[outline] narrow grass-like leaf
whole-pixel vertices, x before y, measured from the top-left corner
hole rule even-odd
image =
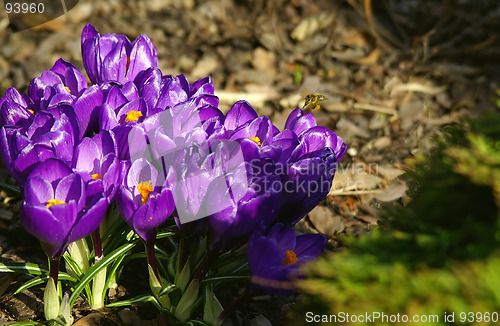
[[[219,276],[207,278],[202,280],[202,283],[225,282],[238,281],[246,280],[249,280],[249,276],[245,275],[228,275],[226,276]]]
[[[20,188],[7,184],[3,182],[0,182],[0,188],[8,191],[11,192],[15,193],[16,195],[20,195],[21,193],[21,192]]]
[[[176,234],[177,233],[169,231],[165,231],[163,232],[159,232],[156,237],[156,239],[166,238]]]
[[[111,264],[115,260],[126,254],[132,248],[138,244],[138,240],[125,244],[115,250],[111,253],[105,256],[101,261],[90,268],[85,275],[82,276],[81,280],[76,287],[70,298],[70,305],[73,306],[76,299],[80,294],[82,290],[86,287],[96,274],[105,267]]]
[[[46,325],[38,322],[32,321],[24,321],[22,322],[16,322],[8,324],[10,326],[44,326]]]
[[[84,274],[79,264],[72,258],[70,254],[69,254],[67,250],[63,255],[64,258],[66,262],[69,266],[74,272],[77,275],[78,279],[82,279],[81,278]],[[90,302],[91,307],[93,303],[93,299],[91,290],[90,285],[85,286],[85,291]]]
[[[49,272],[48,270],[44,268],[39,266],[38,264],[30,263],[0,263],[0,273],[5,272],[16,272],[28,274],[37,275],[48,274]]]
[[[136,304],[144,304],[148,302],[150,302],[160,311],[169,315],[170,317],[175,318],[175,317],[169,310],[162,307],[161,306],[157,299],[152,295],[140,295],[128,300],[121,301],[113,303],[106,305],[106,307],[119,307],[128,306]]]
[[[41,275],[43,276],[38,276],[26,282],[17,289],[14,293],[15,294],[19,293],[31,287],[41,284],[46,283],[50,276],[46,275]],[[59,272],[58,276],[58,280],[60,281],[64,281],[77,282],[78,280],[67,274],[62,272]]]
[[[197,325],[208,326],[212,326],[214,325],[210,323],[205,321],[195,320],[194,320],[181,324],[188,326],[188,325],[193,326]]]
[[[160,298],[162,296],[170,293],[177,290],[179,290],[181,289],[174,284],[169,284],[160,290],[159,294]]]

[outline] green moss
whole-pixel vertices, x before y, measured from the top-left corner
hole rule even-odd
[[[406,207],[395,207],[384,210],[382,215],[388,228],[374,230],[369,235],[346,239],[347,249],[306,267],[308,278],[299,284],[305,294],[294,319],[304,321],[305,312],[310,311],[319,314],[337,314],[344,311],[353,314],[363,314],[379,311],[387,314],[426,315],[436,314],[440,320],[431,325],[488,325],[488,322],[461,322],[460,312],[500,312],[500,187],[500,114],[490,114],[480,119],[469,119],[459,126],[448,127],[437,141],[435,148],[429,156],[417,156],[410,164],[410,168],[405,175],[412,200]],[[455,312],[455,322],[444,322],[444,314]],[[386,322],[359,323],[355,325],[386,325]],[[430,324],[412,322],[416,325]]]

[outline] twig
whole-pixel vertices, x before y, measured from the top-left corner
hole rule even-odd
[[[373,190],[368,190],[350,191],[331,191],[327,194],[330,195],[344,196],[353,195],[359,195],[370,194],[374,194],[382,192],[383,189],[375,189]]]
[[[371,111],[388,114],[395,115],[397,115],[397,111],[394,109],[384,106],[366,103],[354,103],[353,106],[354,109],[366,110]]]

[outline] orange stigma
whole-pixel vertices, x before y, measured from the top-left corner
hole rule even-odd
[[[138,118],[142,116],[142,113],[139,111],[132,111],[128,112],[126,117],[125,122],[135,122],[139,119]]]
[[[148,201],[149,197],[149,193],[153,191],[153,187],[151,185],[151,180],[150,180],[143,182],[139,183],[137,187],[140,194],[141,194],[142,198],[141,200],[142,204],[144,204]]]
[[[61,204],[66,204],[65,202],[60,200],[54,199],[50,199],[49,201],[48,199],[48,204],[46,204],[47,209],[48,208],[54,205]]]
[[[297,263],[298,260],[296,255],[294,251],[290,250],[287,250],[286,252],[286,256],[284,262],[283,261],[283,266],[285,266],[289,264],[293,264]]]
[[[92,179],[101,179],[102,176],[96,173],[97,174],[93,174],[91,175]]]
[[[255,136],[256,137],[251,137],[251,141],[252,140],[258,144],[260,147],[261,145],[261,141],[259,137]]]

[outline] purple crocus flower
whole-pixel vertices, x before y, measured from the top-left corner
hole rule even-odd
[[[92,25],[88,24],[84,27],[82,33],[81,44],[83,61],[85,69],[92,83],[97,84],[104,82],[116,82],[122,85],[129,81],[133,81],[149,68],[158,66],[157,50],[147,35],[140,35],[134,42],[130,42],[125,35],[109,34],[100,35]]]
[[[155,68],[149,68],[136,83],[140,96],[146,99],[149,115],[153,114],[195,99],[198,107],[209,105],[217,107],[218,103],[218,99],[214,94],[214,87],[210,77],[206,77],[198,80],[190,85],[188,81],[184,75],[172,76],[162,76],[161,71]]]
[[[269,225],[275,218],[278,207],[277,194],[272,185],[280,182],[279,176],[271,174],[262,173],[262,167],[266,164],[273,164],[267,160],[262,160],[260,167],[254,162],[253,166],[246,162],[242,163],[215,180],[208,189],[206,201],[213,212],[208,218],[211,232],[211,243],[214,250],[225,250],[231,247],[238,247],[245,243],[259,224]],[[242,152],[245,152],[245,148],[241,147]],[[219,159],[226,160],[226,156]]]
[[[164,174],[143,157],[131,163],[123,160],[122,167],[123,180],[118,190],[116,198],[116,202],[120,212],[127,223],[132,227],[145,243],[148,259],[148,263],[154,273],[158,282],[160,281],[155,259],[154,244],[156,239],[157,227],[163,223],[173,212],[175,208],[175,192],[173,191],[175,179],[175,172],[172,167]]]
[[[59,59],[50,70],[44,71],[41,76],[33,79],[28,88],[28,95],[33,104],[28,106],[35,112],[42,110],[49,110],[61,104],[72,104],[74,100],[82,94],[87,85],[86,78],[71,64],[63,59]]]
[[[325,247],[327,240],[323,234],[307,234],[296,236],[295,232],[292,228],[286,229],[282,229],[284,225],[280,223],[273,226],[267,235],[263,235],[256,233],[249,240],[247,252],[249,265],[252,276],[252,283],[258,287],[264,289],[268,292],[278,294],[287,294],[293,291],[293,286],[290,282],[301,276],[297,269],[306,262],[316,259]]]
[[[96,230],[104,217],[108,205],[106,199],[101,192],[87,197],[85,184],[82,178],[77,174],[62,160],[54,158],[50,158],[39,164],[32,172],[27,179],[24,191],[25,199],[21,207],[21,222],[28,232],[39,239],[44,250],[51,259],[59,257],[63,254],[68,244],[87,236]]]
[[[303,114],[301,110],[297,108],[290,116],[285,126],[298,135],[298,144],[293,150],[286,161],[281,161],[283,167],[281,175],[284,190],[281,194],[280,207],[277,217],[277,221],[285,223],[287,227],[292,226],[300,220],[320,202],[330,191],[338,162],[345,155],[347,147],[340,137],[327,128],[320,126],[315,126],[316,122],[310,114]],[[286,138],[280,138],[282,142]]]
[[[119,188],[116,199],[119,210],[125,220],[137,233],[145,242],[154,241],[156,234],[156,228],[164,222],[172,213],[175,207],[174,200],[173,185],[171,180],[175,180],[175,171],[171,167],[167,172],[166,178],[162,171],[159,172],[155,166],[145,159],[141,158],[130,164],[130,162],[123,162],[123,183]]]
[[[87,185],[87,195],[92,195],[99,192],[103,192],[109,203],[113,200],[117,189],[120,175],[120,166],[117,154],[117,146],[113,132],[105,130],[91,138],[87,137],[82,139],[75,149],[73,159],[73,168],[75,172],[79,173],[84,181]]]
[[[230,138],[239,141],[244,148],[245,158],[252,165],[259,166],[261,159],[266,158],[271,161],[261,168],[263,173],[277,175],[282,179],[280,184],[273,184],[274,190],[280,194],[277,221],[285,223],[287,227],[293,225],[301,219],[321,201],[328,193],[331,187],[337,163],[344,155],[346,151],[346,146],[340,137],[326,127],[316,126],[316,122],[311,113],[304,114],[301,109],[294,110],[290,115],[286,123],[285,130],[280,132],[270,121],[267,117],[259,117],[253,108],[247,102],[241,101],[235,104],[227,114],[224,123]]]
[[[59,115],[58,119],[51,114],[41,111],[19,126],[12,126],[7,125],[0,128],[0,154],[5,165],[22,188],[27,177],[37,164],[49,158],[54,157],[58,158],[70,164],[72,160],[75,138],[75,131],[77,124],[75,120],[62,113]]]
[[[17,89],[13,88],[9,88],[6,92],[5,96],[0,99],[0,109],[1,113],[0,118],[0,126],[9,125],[15,126],[29,123],[29,120],[32,119],[34,111],[27,106],[31,99],[26,95],[21,95]]]
[[[41,111],[49,112],[58,119],[62,110],[68,116],[72,116],[78,124],[79,130],[75,135],[75,140],[79,140],[79,138],[93,128],[96,122],[96,118],[97,108],[102,105],[102,91],[99,87],[93,86],[87,89],[87,82],[84,76],[70,63],[63,59],[59,59],[50,70],[44,71],[41,76],[33,79],[29,86],[27,94],[21,96],[18,91],[13,88],[7,90],[6,95],[0,101],[0,108],[1,112],[0,121],[0,125],[17,125],[29,123],[25,120],[30,120],[33,115]]]

